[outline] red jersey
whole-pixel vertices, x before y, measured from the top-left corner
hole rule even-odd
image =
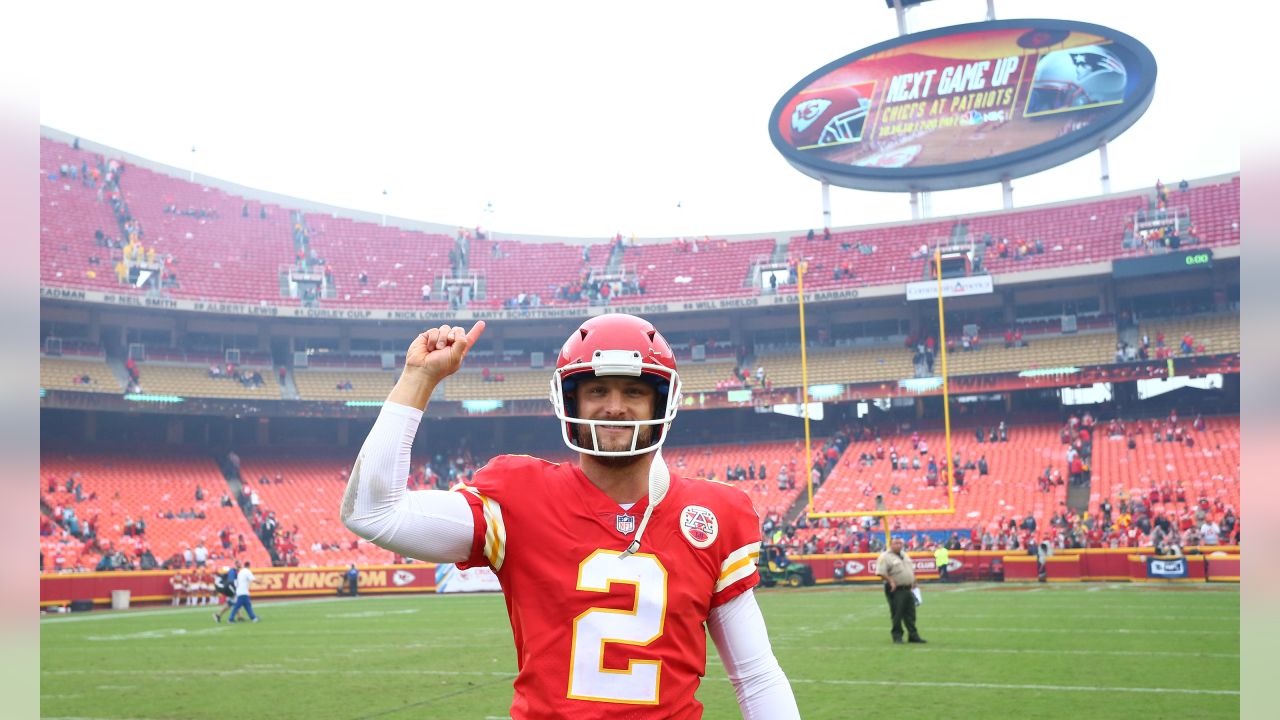
[[[706,621],[711,611],[758,584],[759,520],[748,496],[736,488],[716,482],[672,476],[668,493],[654,511],[635,555],[620,559],[649,503],[647,497],[625,511],[589,480],[575,464],[558,464],[526,456],[498,456],[455,490],[463,492],[472,508],[475,530],[471,555],[460,567],[491,566],[503,588],[516,646],[518,671],[511,714],[514,719],[557,717],[627,719],[636,718],[701,718],[702,706],[694,697],[706,664]]]

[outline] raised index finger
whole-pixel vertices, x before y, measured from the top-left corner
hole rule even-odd
[[[474,344],[484,332],[486,325],[485,321],[479,319],[466,334],[466,342],[468,347]]]

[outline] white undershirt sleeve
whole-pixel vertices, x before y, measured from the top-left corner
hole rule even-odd
[[[798,720],[800,716],[790,684],[772,652],[764,620],[753,593],[750,590],[711,610],[707,623],[711,636],[733,685],[744,720]]]
[[[396,403],[386,402],[363,445],[351,471],[341,508],[341,517],[345,526],[355,534],[379,546],[405,556],[432,562],[461,562],[469,557],[473,538],[473,514],[462,493],[435,490],[405,491],[410,468],[410,453],[423,411]]]

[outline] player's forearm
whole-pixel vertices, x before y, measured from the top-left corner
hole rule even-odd
[[[711,611],[708,621],[708,628],[732,683],[744,720],[797,720],[800,716],[790,684],[772,651],[762,614],[752,592],[748,592]]]
[[[416,409],[390,400],[383,408],[363,446],[350,474],[341,509],[343,524],[355,534],[379,546],[405,556],[435,562],[458,562],[468,557],[472,536],[473,524],[471,512],[464,498],[456,493],[433,490],[407,492],[406,488],[410,465],[410,452],[422,414]]]
[[[438,384],[438,381],[426,375],[422,369],[408,367],[404,369],[388,397],[386,401],[414,408],[420,411],[425,411],[431,395]]]
[[[410,407],[389,398],[362,446],[349,477],[341,508],[342,521],[354,532],[372,541],[368,534],[370,527],[389,513],[405,494],[410,462],[410,451],[422,415],[421,410]]]

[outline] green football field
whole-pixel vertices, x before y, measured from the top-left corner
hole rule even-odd
[[[1164,586],[1119,584],[1013,585],[974,583],[925,587],[918,625],[928,645],[891,645],[887,607],[878,587],[854,587],[762,590],[758,594],[777,655],[791,682],[804,718],[1233,718],[1239,716],[1239,591],[1235,585]],[[207,608],[163,608],[49,617],[41,623],[41,706],[43,718],[307,719],[507,718],[514,672],[514,653],[502,598],[498,595],[341,598],[254,603],[263,622],[215,625]],[[708,718],[739,718],[731,686],[710,642],[711,655],[700,695]]]

